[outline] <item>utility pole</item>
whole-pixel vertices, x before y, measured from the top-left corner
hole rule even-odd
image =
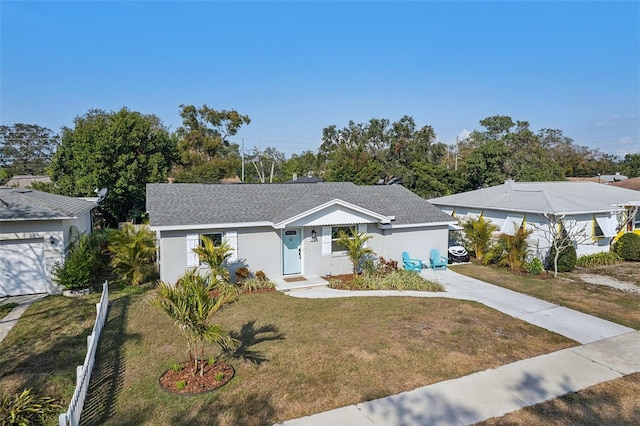
[[[457,171],[458,167],[458,137],[456,137],[455,155],[454,167],[454,171]]]
[[[245,171],[244,152],[244,138],[242,138],[241,153],[242,172],[241,173],[241,182],[243,182],[244,184],[245,176]]]

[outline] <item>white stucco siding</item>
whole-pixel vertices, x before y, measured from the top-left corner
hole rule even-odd
[[[428,265],[429,254],[432,249],[438,249],[443,256],[446,256],[448,245],[448,225],[414,228],[388,229],[384,229],[385,239],[385,258],[397,261],[402,266],[402,252],[407,251],[412,258],[423,260]]]

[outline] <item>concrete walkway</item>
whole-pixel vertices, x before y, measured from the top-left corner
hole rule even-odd
[[[512,316],[580,342],[579,346],[528,359],[466,376],[422,387],[412,391],[284,422],[283,426],[347,425],[467,425],[498,416],[603,382],[640,371],[640,332],[623,326],[449,271],[426,270],[421,273],[425,278],[443,283],[447,291],[442,293],[429,293],[406,291],[357,292],[318,288],[292,291],[287,294],[295,297],[318,298],[380,296],[443,297],[477,301]]]
[[[22,315],[31,304],[36,301],[47,296],[46,294],[37,294],[35,295],[16,296],[8,297],[3,297],[0,301],[0,305],[14,302],[18,304],[9,314],[0,320],[0,342],[2,342],[9,332],[14,326]]]

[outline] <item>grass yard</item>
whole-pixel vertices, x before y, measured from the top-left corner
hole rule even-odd
[[[577,268],[574,272],[560,274],[557,280],[549,279],[543,280],[530,276],[516,276],[503,269],[490,268],[474,264],[456,266],[452,269],[460,273],[574,309],[629,326],[640,330],[640,295],[627,293],[609,287],[586,283],[580,278],[580,274],[594,274],[613,278],[640,286],[640,264],[631,262],[626,262],[621,264],[587,269]],[[533,424],[607,426],[637,424],[640,414],[640,372],[607,382],[539,404],[481,423],[486,426],[503,425],[529,425]]]
[[[229,358],[236,371],[236,377],[223,388],[208,394],[192,397],[170,395],[158,389],[158,378],[172,362],[184,360],[186,345],[168,317],[147,304],[143,289],[131,289],[113,294],[108,320],[103,332],[87,404],[83,413],[83,424],[94,425],[152,424],[156,425],[191,424],[246,425],[269,424],[395,393],[572,346],[574,342],[471,302],[441,299],[385,298],[358,298],[323,300],[296,299],[280,293],[245,295],[221,312],[218,320],[245,344]],[[76,365],[80,364],[84,356],[86,337],[90,332],[97,296],[76,299],[49,297],[33,305],[0,346],[0,388],[9,391],[33,386],[40,394],[57,397],[67,404],[72,392]]]
[[[9,302],[11,303],[7,303],[0,305],[0,319],[1,319],[8,315],[13,309],[14,308],[18,306],[18,304],[13,302]]]
[[[621,324],[636,329],[640,329],[640,295],[623,292],[619,290],[605,286],[586,283],[580,278],[580,274],[599,274],[619,279],[640,286],[640,264],[636,262],[626,262],[621,264],[595,268],[578,268],[572,273],[560,273],[557,279],[542,279],[531,276],[514,275],[505,268],[488,267],[476,264],[457,265],[450,268],[456,272],[557,304]]]

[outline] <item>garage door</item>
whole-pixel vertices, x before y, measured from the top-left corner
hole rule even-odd
[[[47,285],[45,277],[44,262],[44,253],[43,240],[40,239],[36,240],[22,240],[4,241],[0,242],[0,296],[30,294],[47,292]]]

